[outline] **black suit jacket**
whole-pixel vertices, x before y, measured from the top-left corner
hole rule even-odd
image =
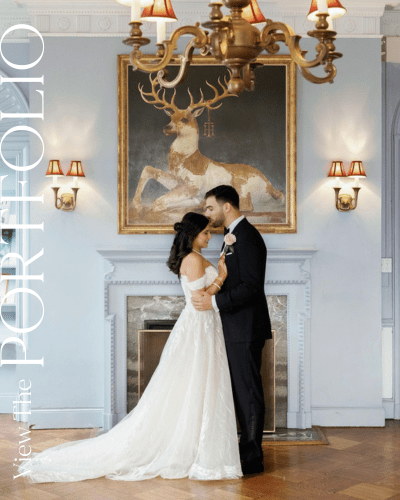
[[[264,288],[267,252],[266,246],[263,239],[257,229],[245,219],[237,224],[232,233],[236,236],[236,242],[233,246],[234,254],[227,253],[225,260],[228,271],[228,275],[220,291],[215,297],[216,303],[220,313],[226,342],[248,342],[263,337],[267,339],[272,338],[270,319]]]

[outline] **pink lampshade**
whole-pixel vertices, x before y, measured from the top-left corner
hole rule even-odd
[[[348,174],[348,177],[352,177],[357,178],[366,177],[366,175],[363,166],[362,161],[352,161],[351,164]]]
[[[66,176],[70,176],[85,177],[84,173],[83,172],[81,161],[71,161],[70,169],[66,175]]]
[[[173,10],[172,5],[170,0],[155,0],[154,4],[143,9],[141,17],[141,21],[151,21],[149,22],[163,21],[168,22],[177,21],[177,18]]]
[[[248,21],[252,24],[266,22],[266,20],[260,9],[256,0],[251,0],[249,5],[243,9],[242,13],[242,17]]]
[[[54,176],[60,175],[64,175],[60,165],[60,161],[58,160],[50,160],[46,174],[46,176],[51,175],[56,175]]]
[[[327,0],[328,10],[329,14],[332,19],[335,19],[344,15],[348,11],[342,5],[339,0]],[[310,10],[306,18],[311,21],[316,22],[318,19],[316,15],[319,13],[317,5],[317,0],[312,0]]]
[[[341,161],[333,161],[332,164],[328,177],[346,177],[346,173],[344,169],[343,162]]]

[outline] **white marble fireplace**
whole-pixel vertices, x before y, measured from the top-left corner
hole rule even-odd
[[[182,295],[182,291],[177,277],[168,270],[166,263],[170,249],[132,250],[107,249],[98,251],[104,260],[104,353],[105,379],[104,410],[104,430],[109,430],[127,414],[127,297],[132,296],[165,296]],[[269,249],[268,254],[265,287],[265,293],[272,296],[287,295],[287,343],[288,397],[287,428],[311,428],[310,394],[310,328],[311,306],[311,259],[316,251],[312,249]],[[204,254],[214,264],[218,261],[219,251],[209,251]]]

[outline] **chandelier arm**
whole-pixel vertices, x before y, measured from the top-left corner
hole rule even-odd
[[[333,81],[337,73],[337,69],[336,68],[333,64],[329,63],[328,64],[329,68],[325,68],[325,71],[329,74],[325,77],[318,77],[312,74],[309,69],[299,66],[300,71],[303,77],[307,80],[311,82],[316,84],[333,83]]]
[[[143,54],[137,50],[132,51],[130,58],[131,62],[135,69],[137,69],[148,72],[153,72],[163,70],[172,59],[174,50],[177,49],[177,40],[183,35],[193,35],[195,38],[190,42],[185,50],[185,55],[189,52],[192,46],[192,53],[195,48],[202,48],[206,46],[209,41],[208,38],[207,33],[199,27],[199,22],[194,26],[184,26],[177,29],[173,32],[169,40],[165,40],[162,44],[164,47],[165,52],[161,60],[157,62],[148,64],[145,63],[140,60]],[[185,59],[185,56],[180,56],[181,58]],[[163,84],[163,86],[169,87],[168,86]]]
[[[172,80],[168,80],[169,74],[167,68],[160,69],[157,74],[157,78],[161,86],[168,88],[173,88],[178,85],[181,84],[186,77],[191,63],[192,59],[193,52],[196,47],[195,39],[193,39],[186,46],[184,55],[178,56],[180,60],[180,68],[178,73],[176,77]]]
[[[288,47],[293,60],[299,67],[309,68],[317,66],[324,63],[329,50],[325,43],[321,42],[317,44],[316,48],[318,55],[314,60],[308,61],[304,58],[305,51],[302,51],[300,44],[301,36],[295,35],[293,29],[289,26],[280,22],[273,22],[268,20],[266,25],[261,32],[261,46],[269,52],[269,47],[271,47],[275,54],[277,52],[275,46],[276,42],[284,41]],[[283,33],[276,33],[279,31]]]

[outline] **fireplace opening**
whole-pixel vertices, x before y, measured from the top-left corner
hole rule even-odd
[[[185,304],[183,296],[127,296],[128,320],[127,351],[127,412],[131,411],[137,404],[158,364],[162,352],[169,335]],[[287,296],[267,296],[271,319],[274,330],[274,339],[266,342],[263,353],[262,373],[266,406],[266,412],[264,432],[273,432],[277,429],[287,428]]]

